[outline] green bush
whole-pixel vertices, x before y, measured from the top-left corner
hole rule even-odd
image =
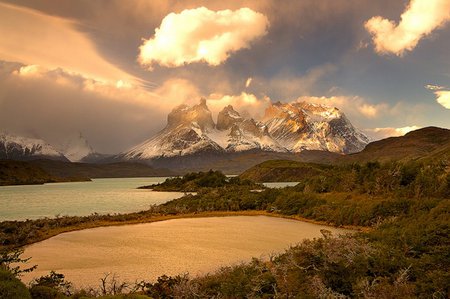
[[[32,299],[60,299],[64,298],[58,291],[50,287],[44,286],[38,286],[40,285],[31,287],[30,291]]]
[[[0,268],[0,298],[11,299],[31,299],[30,293],[24,284],[9,271],[1,267]]]

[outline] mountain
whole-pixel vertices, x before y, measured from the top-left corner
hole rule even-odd
[[[346,153],[360,152],[370,140],[363,133],[356,129],[339,109],[323,105],[314,104],[303,102],[287,103],[285,104],[277,102],[266,109],[263,121],[268,126],[268,131],[273,137],[277,141],[288,150],[294,152],[300,152],[304,150],[318,150],[342,153]]]
[[[214,130],[215,125],[213,121],[211,113],[206,105],[206,101],[204,99],[200,104],[190,107],[182,105],[174,109],[168,116],[168,121],[167,126],[153,137],[136,146],[128,151],[119,155],[119,159],[126,160],[148,160],[152,158],[182,156],[202,152],[220,152],[224,150],[207,135]]]
[[[79,162],[94,163],[101,160],[106,158],[108,155],[97,153],[92,147],[83,135],[79,133],[80,134],[69,139],[62,143],[59,147],[60,150],[64,155],[67,158],[72,162]]]
[[[304,102],[289,104],[275,103],[268,108],[262,121],[243,117],[230,105],[226,107],[218,115],[216,124],[213,120],[212,115],[206,104],[206,100],[202,99],[200,103],[191,107],[184,105],[175,108],[168,116],[167,126],[153,137],[127,151],[115,156],[115,160],[156,162],[156,160],[170,162],[168,159],[180,161],[179,157],[200,155],[205,159],[209,159],[214,156],[221,156],[233,153],[255,152],[298,153],[309,150],[317,150],[341,153],[348,153],[361,150],[368,142],[367,137],[356,129],[339,109],[321,105],[309,104]]]
[[[385,162],[396,161],[405,162],[412,161],[423,162],[426,164],[436,163],[446,169],[447,173],[450,171],[450,130],[436,127],[428,127],[410,132],[403,136],[397,137],[392,137],[370,143],[366,147],[362,152],[349,155],[340,155],[331,160],[329,164],[336,165],[371,162]],[[249,179],[262,182],[275,181],[300,181],[308,176],[314,176],[323,175],[333,169],[331,165],[323,165],[311,163],[302,163],[294,159],[288,160],[276,160],[266,161],[249,168],[240,175],[241,178]]]
[[[4,133],[0,133],[0,159],[13,160],[24,160],[45,159],[65,161],[69,161],[61,152],[57,150],[52,146],[41,139],[29,138]]]

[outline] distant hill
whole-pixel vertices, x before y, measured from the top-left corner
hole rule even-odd
[[[349,155],[329,156],[329,160],[320,161],[320,156],[316,155],[314,158],[306,162],[315,162],[323,164],[339,165],[355,163],[399,161],[404,162],[410,161],[429,162],[441,161],[450,167],[450,130],[434,127],[428,127],[407,133],[405,136],[397,137],[393,137],[370,143],[362,152]],[[330,166],[311,163],[303,163],[293,159],[281,160],[266,161],[256,165],[243,172],[239,177],[253,180],[259,182],[284,181],[299,181],[308,176],[314,176],[328,170]]]
[[[370,143],[361,152],[341,157],[340,162],[348,163],[349,162],[361,162],[374,161],[385,162],[395,160],[400,160],[404,161],[409,160],[423,159],[450,158],[450,130],[436,127],[427,127],[418,130],[412,131],[401,137],[392,137]]]
[[[250,151],[233,153],[207,153],[185,156],[161,158],[152,160],[150,165],[156,168],[166,168],[172,170],[177,173],[184,174],[188,172],[207,171],[211,169],[215,170],[219,170],[227,174],[239,174],[247,169],[265,161],[272,160],[292,160],[302,162],[313,162],[329,164],[333,163],[342,156],[341,154],[323,151],[304,151],[300,153],[292,153],[270,152],[255,150]]]
[[[44,170],[40,167],[29,162],[22,161],[2,160],[0,162],[0,186],[9,185],[18,185],[41,184],[54,182],[77,181],[85,181],[90,180],[86,177],[70,178],[68,177],[64,178],[53,175]]]
[[[127,177],[140,177],[163,176],[171,176],[176,174],[168,169],[156,169],[144,164],[124,162],[122,163],[100,164],[76,163],[58,161],[48,160],[36,160],[34,161],[30,161],[31,164],[37,166],[54,176],[63,178],[74,177],[104,178]]]
[[[76,181],[87,181],[91,178],[139,177],[164,176],[173,176],[177,174],[167,169],[156,169],[144,164],[132,163],[93,164],[81,163],[75,163],[51,160],[16,161],[12,160],[0,160],[0,185],[45,184],[43,183]]]

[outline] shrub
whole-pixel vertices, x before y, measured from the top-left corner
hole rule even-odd
[[[0,267],[0,298],[15,299],[31,299],[30,293],[24,284],[11,272],[4,268]]]

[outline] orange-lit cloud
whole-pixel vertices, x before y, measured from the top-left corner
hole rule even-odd
[[[364,132],[368,135],[374,140],[385,139],[383,138],[402,136],[411,131],[413,131],[421,128],[421,127],[413,125],[414,126],[409,126],[397,128],[389,127],[381,128],[365,129]]]
[[[375,47],[376,52],[380,54],[392,53],[399,56],[403,55],[405,51],[410,51],[414,49],[422,38],[428,35],[434,30],[445,25],[450,19],[450,0],[411,0],[408,6],[401,16],[401,20],[398,25],[393,21],[384,18],[380,16],[373,17],[365,23],[365,28],[371,33]]]
[[[173,78],[165,81],[157,88],[150,91],[140,86],[124,81],[106,82],[84,77],[74,73],[70,73],[60,68],[50,69],[37,65],[20,65],[12,63],[7,63],[0,70],[0,128],[5,128],[20,135],[26,135],[31,132],[33,136],[38,136],[50,142],[58,143],[68,134],[73,134],[81,131],[97,150],[104,152],[118,152],[148,137],[163,127],[168,113],[176,106],[185,103],[197,103],[201,96],[196,86],[186,80]]]
[[[141,65],[151,68],[155,64],[167,67],[175,67],[202,61],[214,66],[218,65],[226,61],[230,54],[244,48],[249,48],[252,41],[266,34],[269,23],[265,16],[248,8],[242,8],[234,11],[228,10],[212,11],[204,7],[193,9],[186,9],[179,13],[169,13],[162,21],[160,27],[156,29],[153,37],[147,40],[141,45],[138,60]]]
[[[446,109],[450,109],[450,91],[449,89],[443,86],[433,85],[429,84],[424,87],[427,89],[433,91],[436,97],[436,101]]]
[[[226,106],[230,105],[244,117],[250,117],[258,119],[262,116],[265,110],[269,105],[270,99],[267,97],[257,98],[254,94],[243,92],[238,95],[230,95],[212,94],[207,97],[207,102],[208,106],[214,115],[215,115],[220,111]]]
[[[164,114],[169,111],[174,107],[181,104],[192,104],[197,103],[201,95],[197,87],[187,80],[174,78],[163,82],[159,87],[150,91],[141,87],[139,84],[132,84],[127,81],[120,80],[113,82],[99,81],[93,78],[88,78],[72,73],[66,71],[60,68],[54,69],[48,69],[42,66],[36,65],[28,65],[20,67],[12,72],[12,75],[24,80],[40,82],[47,81],[47,84],[51,84],[70,89],[76,89],[81,92],[94,94],[110,101],[117,101],[145,107],[151,107],[160,111]]]
[[[246,80],[245,87],[248,88],[249,87],[253,79],[250,77]]]
[[[121,80],[132,81],[136,79],[107,61],[98,53],[93,43],[82,33],[75,29],[77,24],[72,21],[58,17],[52,16],[30,9],[8,4],[0,3],[0,60],[20,62],[29,65],[40,65],[50,69],[61,68],[74,73],[104,81],[114,81]]]
[[[297,101],[302,101],[319,104],[324,104],[330,106],[336,107],[342,110],[346,113],[354,117],[361,116],[361,115],[367,118],[374,118],[379,116],[381,112],[388,108],[387,104],[383,103],[377,104],[370,104],[364,99],[360,97],[356,96],[334,96],[328,97],[302,96],[297,99]]]
[[[446,90],[440,90],[435,92],[436,98],[437,96],[436,101],[441,105],[447,109],[450,109],[450,91]]]

